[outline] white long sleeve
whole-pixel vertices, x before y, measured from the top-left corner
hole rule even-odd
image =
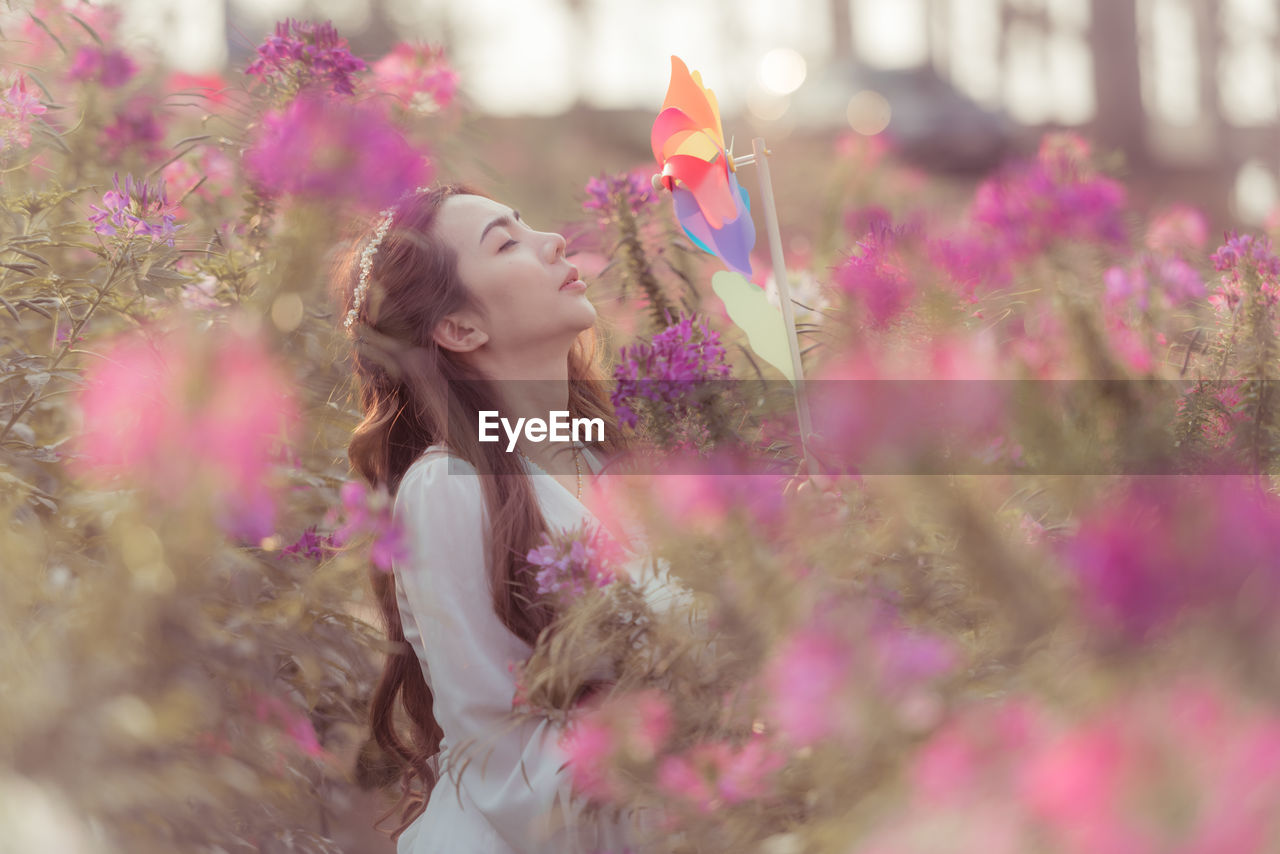
[[[405,529],[409,558],[393,566],[406,638],[415,648],[434,696],[434,714],[444,733],[443,776],[431,796],[423,826],[401,837],[399,852],[465,854],[508,850],[525,854],[582,851],[584,829],[576,825],[579,807],[570,802],[571,785],[558,727],[547,720],[515,727],[510,719],[515,686],[513,667],[527,659],[532,649],[503,625],[494,613],[488,579],[488,517],[479,479],[467,462],[441,454],[432,454],[411,466],[399,487],[393,512]],[[594,828],[590,844],[618,841],[619,828]],[[454,774],[460,779],[462,800],[455,790]]]

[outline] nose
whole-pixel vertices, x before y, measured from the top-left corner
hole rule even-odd
[[[567,248],[567,241],[561,234],[553,232],[550,235],[550,244],[552,248],[552,263],[564,256]]]

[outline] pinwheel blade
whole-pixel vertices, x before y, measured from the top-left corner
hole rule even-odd
[[[676,107],[682,110],[702,129],[708,132],[723,150],[724,143],[717,103],[714,98],[689,71],[684,62],[673,54],[671,77],[663,108]]]
[[[667,159],[663,174],[669,174],[677,179],[692,193],[705,217],[712,228],[720,228],[726,220],[732,220],[737,214],[737,208],[729,188],[729,172],[722,157],[717,157],[716,161],[710,162],[691,155],[675,155]]]

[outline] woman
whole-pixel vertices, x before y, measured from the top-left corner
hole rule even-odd
[[[599,471],[606,457],[625,449],[597,364],[596,312],[575,269],[566,259],[564,237],[531,229],[517,212],[464,186],[448,185],[414,192],[339,258],[334,271],[335,293],[356,343],[354,358],[364,415],[347,451],[352,465],[371,485],[385,484],[395,496],[395,517],[407,532],[409,558],[395,562],[393,573],[370,572],[390,639],[402,648],[391,656],[372,700],[371,723],[376,741],[405,764],[402,824],[393,833],[399,854],[625,850],[634,832],[625,821],[581,819],[571,793],[557,727],[547,720],[515,729],[508,720],[516,687],[511,665],[524,661],[554,613],[538,596],[524,557],[545,532],[598,521],[581,502],[582,477]],[[479,441],[478,413],[495,410],[510,422],[567,410],[571,418],[601,418],[605,436],[591,445],[531,441],[525,432],[510,454],[505,432],[497,442]],[[405,744],[392,726],[397,695],[409,719],[413,738]],[[415,777],[424,792],[415,798],[408,793]]]

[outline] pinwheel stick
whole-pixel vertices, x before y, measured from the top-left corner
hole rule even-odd
[[[762,137],[752,139],[753,153],[733,160],[735,168],[740,165],[755,164],[759,170],[761,194],[775,280],[779,293],[779,300],[788,336],[788,342],[795,380],[796,404],[802,450],[811,479],[819,475],[819,469],[809,449],[807,440],[812,432],[810,413],[804,387],[804,376],[789,286],[768,163],[768,150]]]

